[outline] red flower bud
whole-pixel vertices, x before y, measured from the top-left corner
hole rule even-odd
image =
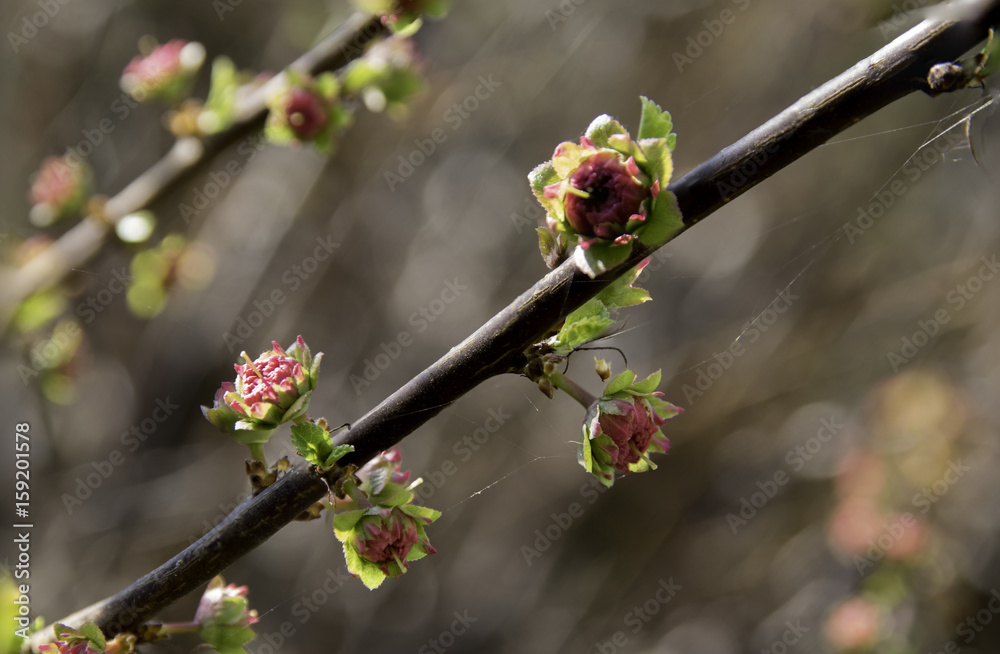
[[[649,190],[636,180],[622,163],[618,154],[610,151],[601,151],[584,160],[570,177],[565,200],[566,218],[574,230],[581,235],[614,238],[622,234],[628,221],[640,213],[642,203],[649,195]]]
[[[295,88],[286,96],[284,108],[289,127],[300,140],[310,140],[322,131],[329,122],[328,109],[328,102],[313,91],[301,88]]]

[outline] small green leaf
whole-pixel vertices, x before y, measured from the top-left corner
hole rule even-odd
[[[654,201],[651,215],[646,219],[646,224],[636,230],[635,234],[643,244],[650,248],[657,248],[668,242],[678,233],[683,230],[684,226],[683,220],[676,197],[672,192],[662,189]]]
[[[331,436],[328,431],[313,423],[307,422],[293,424],[291,428],[292,434],[292,442],[299,454],[310,463],[317,466],[327,466],[327,460],[334,452]],[[347,453],[343,452],[340,456]]]
[[[339,89],[339,85],[336,76],[332,73],[328,72],[320,75],[314,78],[315,89],[319,94],[328,99],[336,97]]]
[[[603,148],[610,147],[609,142],[609,138],[615,134],[623,134],[628,135],[627,130],[617,121],[609,115],[604,114],[594,119],[587,129],[585,135],[596,147]]]
[[[643,380],[629,385],[631,386],[628,390],[636,394],[645,394],[652,393],[656,390],[660,383],[662,374],[661,371],[656,371]]]
[[[576,322],[589,318],[598,317],[605,318],[609,316],[606,306],[598,298],[592,298],[568,315],[565,320],[564,326]]]
[[[106,642],[105,637],[99,627],[93,622],[88,622],[81,627],[80,632],[82,635],[98,646],[99,650],[104,650],[106,647]]]
[[[335,513],[333,523],[335,534],[339,540],[343,542],[349,533],[364,516],[366,512],[365,508],[356,510]]]
[[[416,505],[411,505],[401,508],[404,512],[412,516],[431,520],[432,522],[437,520],[442,515],[440,511],[429,508]]]
[[[648,175],[655,181],[659,181],[661,189],[666,189],[672,176],[673,170],[673,165],[671,152],[666,138],[648,139],[640,141],[639,146],[643,153],[643,162],[641,166]]]
[[[593,278],[623,262],[628,258],[632,248],[631,243],[621,245],[608,242],[601,242],[595,239],[586,248],[581,245],[574,250],[574,260],[581,271]]]
[[[638,134],[638,139],[653,138],[667,138],[672,129],[672,121],[669,112],[663,111],[660,106],[645,96],[640,96],[642,107],[641,119]]]
[[[553,337],[548,340],[548,344],[558,353],[562,354],[570,352],[575,349],[600,337],[614,322],[604,304],[596,299],[591,299],[568,316],[559,332]]]
[[[359,576],[362,582],[369,590],[373,590],[379,587],[387,577],[383,571],[375,564],[364,559],[359,556],[361,563],[361,568],[359,572]]]
[[[545,187],[560,181],[554,167],[550,160],[536,166],[529,174],[528,178],[535,196],[544,204],[547,202],[544,191]]]
[[[596,296],[608,309],[620,308],[637,305],[652,300],[649,292],[644,289],[632,286],[644,266],[640,264],[613,282]]]
[[[333,448],[333,449],[327,456],[324,464],[319,467],[329,469],[330,468],[345,455],[354,451],[354,445],[343,444]]]
[[[634,372],[630,370],[626,370],[608,382],[603,394],[605,396],[610,396],[624,390],[632,385],[635,380],[636,376]]]

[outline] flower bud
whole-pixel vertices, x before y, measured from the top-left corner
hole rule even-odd
[[[309,398],[316,385],[322,352],[313,357],[301,334],[287,352],[276,342],[272,342],[273,348],[251,361],[244,351],[245,364],[233,366],[238,374],[234,383],[225,382],[217,392],[212,408],[201,407],[208,420],[224,431],[236,435],[241,442],[248,444],[266,441],[270,431],[282,423],[300,418],[307,409]],[[262,432],[259,438],[239,432]]]
[[[246,596],[248,590],[247,586],[226,585],[222,577],[217,575],[209,584],[199,603],[194,619],[200,628],[199,634],[204,641],[220,652],[234,651],[253,639],[255,635],[250,627],[258,621],[257,612],[249,608]]]
[[[627,370],[608,382],[604,395],[590,406],[583,426],[580,453],[580,463],[606,486],[612,486],[616,473],[640,472],[657,467],[649,460],[649,454],[668,451],[671,445],[660,429],[667,419],[683,413],[683,409],[661,399],[662,393],[655,390],[661,379],[660,373],[654,373],[642,381],[636,382],[634,372]]]
[[[335,76],[328,73],[315,78],[292,71],[287,71],[288,83],[285,89],[270,97],[268,102],[269,112],[265,133],[269,141],[282,145],[303,142],[310,142],[323,152],[329,153],[332,149],[335,130],[348,122],[348,113],[338,104],[339,85]]]
[[[356,529],[355,547],[362,558],[378,566],[387,577],[393,578],[401,576],[408,568],[407,558],[414,545],[421,544],[426,552],[432,554],[436,552],[427,540],[420,535],[418,520],[429,524],[430,520],[411,516],[398,507],[388,509],[380,509],[361,518]]]
[[[658,440],[664,451],[669,450],[669,442],[659,433],[659,429],[666,421],[654,412],[643,397],[634,397],[631,402],[623,400],[611,400],[599,415],[598,422],[592,432],[592,439],[606,433],[615,446],[606,448],[614,467],[623,472],[629,472],[629,465],[637,463],[649,447],[654,435],[659,435]]]
[[[45,227],[61,219],[75,215],[82,210],[91,193],[91,173],[89,167],[83,162],[72,162],[69,157],[52,157],[44,159],[40,168],[33,178],[29,196],[32,207],[30,214],[31,223],[39,227]]]
[[[569,178],[565,188],[564,202],[567,221],[578,234],[613,239],[622,234],[627,223],[633,219],[644,219],[643,202],[650,194],[649,190],[630,174],[617,153],[610,151],[600,151],[583,160]]]
[[[138,101],[143,102],[149,99],[159,100],[171,105],[177,104],[188,96],[195,75],[205,60],[205,48],[199,43],[174,39],[165,44],[159,45],[146,55],[134,58],[125,69],[120,84],[122,89]]]

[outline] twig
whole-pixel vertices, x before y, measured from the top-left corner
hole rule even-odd
[[[987,29],[1000,21],[1000,0],[964,4],[962,20],[925,21],[851,69],[817,89],[671,185],[679,200],[687,228],[856,122],[897,99],[915,91],[928,91],[927,74],[932,64],[954,60],[986,37]],[[353,424],[352,428],[335,441],[354,445],[355,451],[340,462],[359,465],[403,439],[455,400],[491,376],[519,372],[524,364],[524,350],[605,286],[651,253],[648,248],[638,248],[627,262],[594,280],[579,272],[570,260],[548,274],[464,341]],[[221,524],[174,558],[117,594],[63,620],[72,626],[94,619],[105,632],[132,628],[154,613],[197,588],[277,532],[325,494],[340,471],[335,469],[325,480],[307,466],[301,464],[256,497],[241,504]]]
[[[181,181],[199,165],[247,132],[262,125],[266,112],[266,100],[270,93],[284,83],[285,75],[281,73],[247,96],[237,108],[235,123],[221,133],[205,138],[188,137],[178,140],[165,156],[107,201],[101,215],[88,215],[55,242],[32,258],[18,270],[4,272],[0,290],[0,337],[4,333],[17,306],[35,292],[54,286],[72,269],[79,267],[99,252],[115,223],[126,215],[147,207]],[[349,17],[341,26],[291,64],[290,68],[312,74],[341,67],[361,54],[364,45],[376,37],[389,34],[380,19],[368,13],[358,12]]]

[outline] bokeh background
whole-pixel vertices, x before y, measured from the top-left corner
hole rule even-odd
[[[685,233],[658,253],[641,278],[655,300],[622,315],[624,332],[610,341],[640,374],[663,370],[665,396],[688,410],[665,427],[674,445],[655,472],[630,477],[601,493],[575,461],[582,410],[564,395],[550,401],[523,377],[499,377],[475,389],[401,444],[405,467],[424,478],[423,503],[445,512],[429,533],[437,552],[373,593],[345,575],[342,553],[326,521],[293,524],[225,572],[228,581],[246,585],[261,617],[251,654],[311,652],[762,652],[820,651],[989,652],[1000,644],[1000,519],[997,430],[1000,425],[1000,276],[983,263],[1000,254],[998,123],[988,108],[961,122],[987,95],[970,90],[937,98],[913,95],[869,118]],[[354,420],[451,348],[545,273],[532,230],[539,217],[524,175],[603,112],[637,129],[640,93],[672,112],[677,133],[676,171],[685,172],[920,20],[920,10],[891,19],[891,4],[854,0],[788,0],[716,2],[467,0],[417,34],[428,84],[404,118],[362,112],[329,161],[308,149],[264,148],[251,159],[234,144],[153,207],[158,223],[152,243],[175,231],[200,242],[215,268],[202,290],[175,289],[165,310],[151,320],[135,317],[121,293],[86,322],[79,305],[108,287],[138,248],[113,242],[65,280],[66,316],[82,323],[86,339],[66,378],[49,388],[19,373],[42,336],[7,334],[0,350],[0,403],[6,442],[0,484],[13,488],[13,424],[27,420],[32,433],[32,610],[52,621],[121,589],[202,535],[245,496],[244,449],[217,433],[199,413],[244,349],[254,356],[274,339],[287,346],[299,333],[326,358],[310,412],[336,424]],[[4,260],[14,266],[19,244],[39,231],[28,223],[27,187],[42,157],[60,153],[108,117],[116,127],[89,157],[100,193],[113,194],[170,148],[158,108],[144,105],[123,118],[112,110],[120,74],[142,36],[196,40],[245,69],[279,70],[353,11],[346,3],[309,0],[231,4],[186,1],[142,3],[68,0],[30,42],[0,54],[0,190]],[[187,225],[179,208],[232,160],[242,172]],[[439,127],[448,137],[393,189],[385,177]],[[13,32],[39,7],[16,0],[0,5],[0,23]],[[591,353],[578,353],[569,371],[596,393]],[[90,490],[85,481],[118,450],[124,461]],[[465,118],[455,111],[485,80],[494,86]],[[164,620],[188,620],[198,599],[192,596],[162,613]],[[860,235],[842,228],[876,204],[879,216]],[[237,344],[228,339],[256,310],[263,319]],[[318,240],[335,244],[327,261],[309,263]],[[190,651],[197,643],[177,638],[150,651]],[[364,369],[386,350],[398,353],[384,369]],[[149,434],[139,442],[122,437],[144,421]],[[165,420],[149,420],[162,405],[176,406]],[[603,354],[620,371],[622,359],[611,349]],[[6,520],[3,552],[14,557]],[[266,311],[275,289],[286,301]],[[391,347],[404,331],[413,344]]]

